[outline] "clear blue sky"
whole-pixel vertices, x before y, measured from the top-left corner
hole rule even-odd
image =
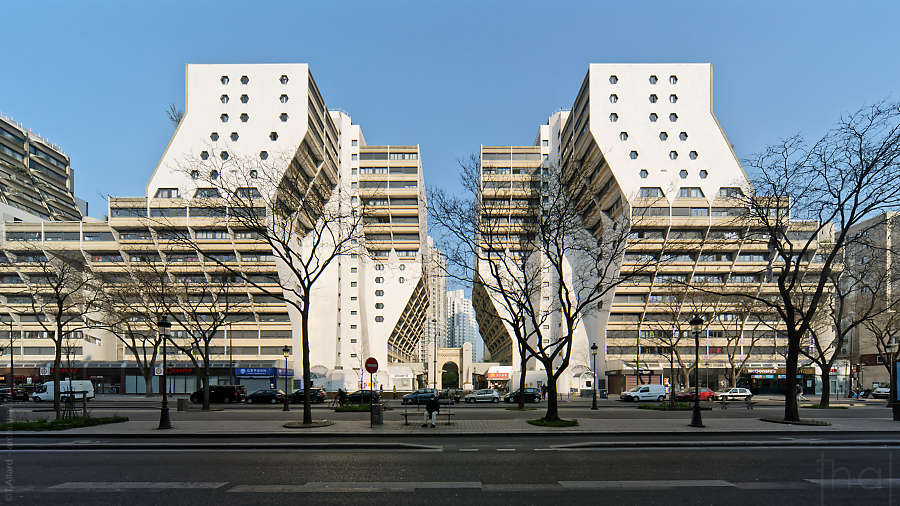
[[[104,2],[8,2],[3,6],[4,46],[0,84],[0,110],[64,148],[76,170],[76,194],[90,201],[91,215],[102,217],[106,212],[105,195],[140,196],[173,131],[163,112],[170,101],[183,106],[184,63],[308,62],[328,105],[348,111],[371,143],[421,144],[427,185],[456,185],[456,160],[478,150],[480,144],[531,144],[538,126],[556,109],[570,107],[590,62],[710,62],[714,65],[715,111],[739,156],[748,156],[769,143],[796,132],[818,135],[842,113],[883,97],[898,100],[900,31],[896,26],[900,8],[896,2],[795,2],[621,2],[625,7],[606,2],[388,2],[230,2]]]

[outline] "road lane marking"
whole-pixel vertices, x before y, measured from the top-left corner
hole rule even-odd
[[[481,482],[309,482],[302,485],[238,485],[226,490],[230,493],[361,493],[383,492],[414,491],[418,489],[481,489]]]
[[[514,448],[497,448],[496,451],[501,452],[512,452],[517,450]]]
[[[113,490],[136,489],[216,489],[228,484],[228,482],[67,482],[49,487],[50,489],[67,490]]]
[[[624,481],[616,480],[610,481],[561,481],[557,482],[563,487],[568,488],[595,488],[599,489],[618,488],[637,488],[641,489],[662,488],[705,487],[733,487],[733,484],[724,480],[628,480]]]
[[[477,448],[462,448],[457,451],[464,452],[477,452],[480,450]]]
[[[734,486],[740,489],[755,490],[782,489],[804,489],[809,487],[809,485],[803,482],[732,482]]]

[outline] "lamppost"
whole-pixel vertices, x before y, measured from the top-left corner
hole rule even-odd
[[[437,390],[437,374],[438,372],[436,368],[437,354],[437,340],[438,336],[437,333],[438,331],[436,319],[432,319],[432,331],[433,365],[432,373],[433,377],[433,388]]]
[[[160,419],[158,429],[171,429],[172,426],[169,414],[167,395],[167,352],[168,330],[172,325],[167,320],[165,316],[161,316],[158,321],[158,330],[163,351],[163,362],[162,369],[163,369],[161,390],[162,396]]]
[[[699,392],[699,344],[700,334],[705,320],[695,313],[689,323],[694,334],[695,346],[695,360],[694,383],[695,381],[693,412],[690,427],[704,427],[701,416]]]
[[[596,356],[598,349],[596,342],[590,346],[592,357],[592,369],[593,377],[592,400],[592,405],[591,410],[598,410],[597,399],[597,385],[596,362]]]
[[[897,357],[898,345],[897,340],[893,339],[885,347],[889,354],[890,372],[890,397],[888,404],[892,411],[892,419],[895,421],[900,421],[900,403],[897,402],[897,397],[898,393],[897,388]]]
[[[285,345],[282,350],[285,359],[284,378],[285,392],[283,400],[283,411],[289,411],[289,405],[288,382],[288,360],[291,350],[289,346]],[[307,385],[304,385],[304,389],[306,389]]]

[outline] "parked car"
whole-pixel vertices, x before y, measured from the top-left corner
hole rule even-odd
[[[482,390],[478,390],[470,394],[465,397],[465,401],[469,403],[482,402],[489,402],[500,403],[500,396],[498,392],[494,390],[490,389],[484,389]]]
[[[27,391],[21,388],[16,387],[12,389],[10,388],[4,388],[0,389],[0,399],[2,402],[17,401],[27,401],[29,398]]]
[[[326,399],[326,394],[324,389],[314,387],[310,389],[310,403],[324,403]],[[304,403],[304,389],[295,389],[290,396],[289,402],[294,403]]]
[[[436,389],[430,388],[421,388],[413,392],[405,395],[404,395],[401,401],[403,405],[410,404],[425,404],[430,399],[439,395]]]
[[[871,393],[871,397],[878,399],[886,399],[890,398],[891,391],[890,387],[882,386],[876,387]]]
[[[439,395],[439,399],[445,399],[449,400],[453,402],[459,402],[461,398],[462,394],[462,390],[455,388],[446,388],[441,391]]]
[[[638,385],[622,393],[619,398],[624,401],[633,401],[654,400],[661,401],[665,400],[666,394],[666,386],[659,384],[651,384],[647,385]]]
[[[702,401],[715,400],[717,396],[716,392],[710,389],[702,386],[699,390],[699,399]],[[695,397],[695,391],[692,389],[677,393],[675,397],[676,401],[693,401]]]
[[[244,401],[247,397],[246,385],[210,385],[210,403],[239,403]],[[189,398],[192,403],[197,404],[201,403],[203,399],[203,390],[199,390],[192,393]]]
[[[523,395],[525,402],[533,402],[537,403],[541,402],[541,393],[539,389],[533,388],[525,388]],[[508,403],[515,402],[519,402],[519,397],[520,393],[518,388],[516,390],[507,394],[503,398],[504,402]]]
[[[260,389],[247,396],[247,403],[268,403],[275,404],[284,402],[285,393],[279,389]]]
[[[75,392],[75,397],[80,398],[80,392],[86,392],[87,399],[93,399],[95,395],[93,385],[90,380],[66,380],[64,379],[59,381],[60,395],[60,399],[65,399],[69,394],[69,392]],[[42,384],[35,390],[32,397],[34,401],[52,401],[54,398],[54,385],[53,380]]]
[[[747,400],[751,399],[753,395],[749,389],[745,388],[730,388],[730,389],[716,394],[717,398],[722,401],[737,400]]]
[[[381,400],[378,392],[370,390],[359,390],[352,393],[347,396],[347,403],[352,405],[357,404],[368,404],[373,401],[371,400],[374,395],[374,402],[378,402]]]

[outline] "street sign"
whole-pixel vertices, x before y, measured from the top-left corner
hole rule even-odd
[[[42,376],[48,376],[50,373],[50,368],[45,366],[44,367],[40,367],[40,372],[38,373]]]
[[[155,376],[162,376],[163,374],[163,367],[161,366],[155,366],[154,373]]]
[[[368,357],[365,362],[365,369],[368,373],[373,374],[378,371],[378,364],[377,360],[373,357]]]

